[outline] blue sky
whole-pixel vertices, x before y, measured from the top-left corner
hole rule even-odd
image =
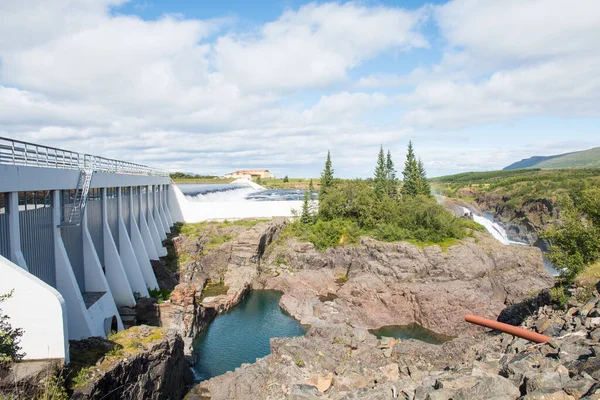
[[[600,1],[580,0],[575,8],[566,0],[509,0],[494,3],[487,0],[314,2],[288,1],[254,2],[245,1],[59,0],[5,0],[0,7],[0,135],[176,170],[219,175],[239,168],[267,168],[281,176],[318,176],[329,148],[337,175],[344,177],[370,177],[380,144],[391,151],[400,167],[408,141],[412,139],[431,176],[467,171],[498,169],[531,155],[548,155],[600,146],[600,56],[596,50],[600,31]]]

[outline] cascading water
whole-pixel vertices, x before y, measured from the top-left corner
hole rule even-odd
[[[474,221],[484,226],[487,231],[496,239],[502,243],[506,245],[527,245],[529,244],[515,241],[509,239],[505,229],[503,227],[496,223],[483,216],[478,215],[466,207],[462,207],[464,213],[472,215]]]
[[[526,243],[515,241],[509,239],[505,229],[501,226],[490,219],[483,216],[478,215],[466,207],[462,207],[464,215],[472,215],[474,221],[484,226],[487,231],[497,240],[505,245],[517,245],[528,246],[528,243]],[[544,257],[544,266],[549,273],[554,276],[558,276],[560,272],[556,270],[549,260]]]

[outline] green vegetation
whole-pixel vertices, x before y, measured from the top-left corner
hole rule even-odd
[[[321,175],[319,196],[319,200],[322,200],[333,185],[333,177],[334,171],[332,167],[331,157],[330,155],[330,151],[328,151],[326,160],[325,167]]]
[[[295,365],[296,365],[301,368],[305,366],[305,364],[304,362],[298,354],[297,353],[294,357],[294,361]]]
[[[389,151],[387,160],[382,147],[378,155],[374,179],[370,181],[362,180],[337,181],[333,177],[333,170],[329,152],[322,175],[319,209],[315,216],[310,210],[306,194],[301,217],[290,226],[289,231],[300,240],[312,242],[319,251],[334,246],[357,244],[361,236],[370,236],[382,241],[409,241],[422,245],[439,244],[450,245],[467,236],[467,228],[482,229],[472,222],[457,218],[435,202],[426,190],[429,186],[422,184],[424,173],[419,171],[419,166],[410,143],[406,162],[404,186],[409,185],[410,189],[402,191],[403,195],[398,197],[398,185]]]
[[[447,196],[464,198],[468,200],[476,198],[491,199],[488,203],[498,210],[521,210],[527,203],[543,200],[560,209],[560,225],[546,221],[548,229],[540,234],[541,238],[547,239],[551,245],[547,257],[561,273],[564,283],[570,283],[580,274],[586,275],[587,268],[600,260],[600,188],[600,169],[543,170],[539,169],[522,169],[516,170],[465,173],[432,179],[435,190]],[[530,212],[529,218],[536,218]],[[561,297],[556,293],[557,299]]]
[[[71,387],[74,388],[80,388],[84,387],[89,383],[90,379],[90,371],[89,367],[85,367],[80,369],[77,373],[72,379],[72,383]]]
[[[228,293],[229,287],[223,284],[223,282],[209,282],[203,287],[201,298],[203,299],[207,297],[212,297],[220,295],[224,295]]]
[[[149,289],[149,294],[151,298],[155,298],[159,304],[160,304],[168,300],[169,300],[172,290],[164,289],[159,289]]]
[[[0,307],[0,370],[7,368],[13,363],[19,361],[24,357],[25,353],[23,353],[19,343],[24,331],[20,328],[15,328],[10,325],[10,317],[2,313],[2,309]],[[0,295],[0,304],[13,295],[13,290],[7,294]]]
[[[176,172],[170,174],[171,179],[176,183],[187,184],[196,184],[211,183],[215,184],[224,183],[229,183],[235,180],[234,179],[228,178],[223,178],[216,176],[209,175],[205,175],[189,174],[180,172]]]
[[[505,170],[512,170],[522,168],[562,169],[567,168],[600,168],[600,147],[596,147],[588,150],[549,156],[537,156],[522,160],[506,167]]]
[[[289,183],[289,179],[287,175],[285,175],[285,177],[283,179],[283,183]]]
[[[554,226],[544,232],[541,237],[548,240],[552,246],[546,256],[561,273],[567,281],[571,281],[588,267],[600,260],[600,189],[595,189],[584,190],[580,193],[569,196],[564,196],[560,201],[562,217],[562,225]]]
[[[289,176],[287,181],[284,181],[284,179],[271,178],[262,180],[262,186],[268,189],[299,189],[304,190],[308,188],[311,190],[309,187],[312,180],[311,178],[290,178]]]
[[[416,195],[430,196],[431,192],[431,189],[426,177],[426,173],[422,162],[420,159],[417,161],[412,144],[412,142],[409,142],[406,161],[405,162],[405,167],[403,171],[404,182],[402,188],[402,195],[405,196],[418,196]]]
[[[497,208],[501,209],[516,210],[528,202],[543,199],[548,199],[554,203],[561,195],[577,195],[588,188],[600,186],[600,169],[547,170],[535,169],[522,169],[520,170],[480,172],[471,172],[431,179],[434,191],[449,197],[459,197],[469,200],[474,200],[474,197],[485,195],[498,197],[498,203]]]

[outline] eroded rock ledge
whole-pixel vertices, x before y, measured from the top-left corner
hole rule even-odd
[[[505,334],[485,333],[470,337],[461,337],[439,346],[413,340],[398,341],[387,338],[379,340],[362,328],[352,328],[347,325],[335,325],[310,329],[306,336],[292,339],[272,339],[271,344],[272,353],[254,363],[199,384],[185,397],[189,400],[206,399],[260,398],[271,399],[398,399],[420,400],[555,399],[600,399],[600,307],[600,298],[596,291],[595,296],[584,304],[574,305],[565,312],[548,305],[540,308],[522,325],[540,332],[556,328],[557,336],[549,343],[537,345]]]

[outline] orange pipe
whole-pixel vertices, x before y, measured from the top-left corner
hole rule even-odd
[[[552,339],[550,337],[534,332],[524,329],[507,324],[496,321],[490,320],[482,317],[471,315],[465,315],[465,321],[493,329],[526,339],[527,340],[538,343],[544,343],[549,341]]]

